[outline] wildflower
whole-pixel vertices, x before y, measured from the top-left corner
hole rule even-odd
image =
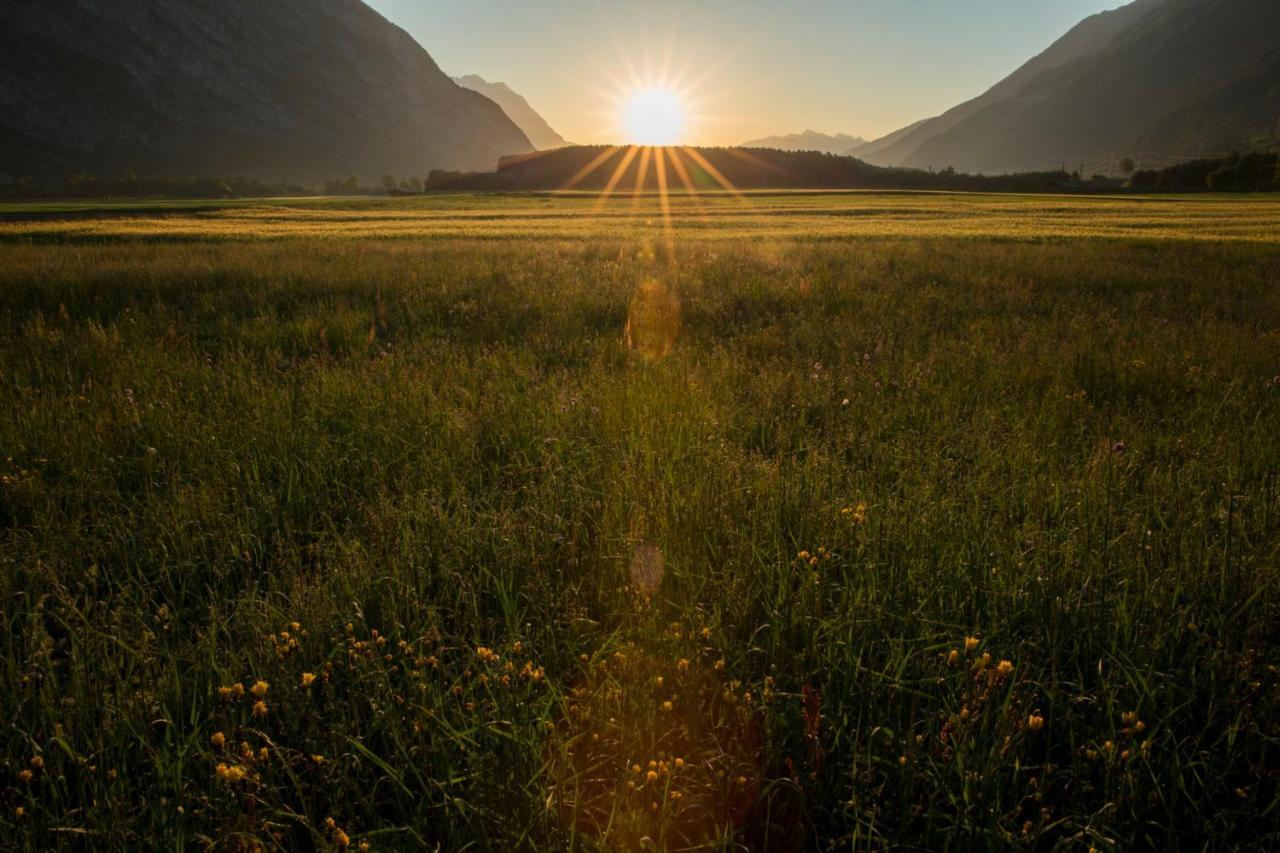
[[[15,817],[20,819],[24,817],[25,813],[25,807],[19,806],[15,808]]]
[[[24,783],[28,783],[32,780],[34,775],[30,769],[23,769],[18,774],[20,780]]]
[[[255,717],[262,718],[266,717],[268,713],[268,707],[266,702],[260,699],[253,705],[252,712]]]
[[[689,667],[689,659],[682,658],[677,661],[677,670],[682,673],[687,671]]]
[[[242,697],[245,691],[243,684],[238,682],[231,685],[219,687],[217,692],[220,699],[227,701]]]
[[[865,502],[859,502],[856,506],[846,507],[841,510],[842,514],[855,524],[860,524],[864,523],[866,519],[867,505]]]
[[[337,846],[341,848],[345,848],[349,846],[350,842],[349,836],[342,829],[336,829],[334,836],[334,841]]]
[[[674,790],[670,792],[670,799],[674,800],[678,800],[682,798],[683,794],[679,791],[674,791]]]
[[[663,687],[664,681],[663,676],[657,676],[655,679],[655,686],[659,688]]]
[[[797,559],[803,562],[808,562],[811,556],[809,551],[805,550],[801,550],[797,555]]]
[[[316,679],[315,673],[305,672],[301,676],[300,684],[303,689],[310,688]]]
[[[213,746],[220,749],[223,748],[226,742],[226,737],[224,733],[219,730],[212,735],[210,739]]]
[[[674,764],[677,769],[684,767],[685,763],[683,758],[678,757],[674,760]]]
[[[966,652],[972,652],[979,644],[979,638],[972,636],[967,636],[964,642],[964,647]]]
[[[748,782],[747,778],[743,775],[738,776],[736,781],[739,786],[746,786]]]
[[[714,665],[715,671],[720,672],[725,669],[726,663],[723,658],[716,661]]]
[[[484,662],[494,662],[498,660],[499,656],[489,648],[484,646],[478,646],[475,654]]]
[[[949,653],[947,658],[948,664],[953,665],[957,662],[960,655],[959,651],[956,649],[952,649]]]
[[[975,671],[981,671],[989,665],[991,657],[989,653],[984,652],[982,656],[975,662],[974,667]]]
[[[1117,454],[1121,454],[1125,453],[1127,448],[1125,442],[1121,441],[1117,441],[1113,447],[1113,452]]]
[[[1001,660],[997,666],[997,672],[1002,676],[1007,676],[1014,670],[1014,665],[1008,660]]]
[[[649,784],[655,782],[658,778],[658,773],[654,770],[649,770],[646,775],[646,780]]]
[[[269,690],[269,684],[264,680],[260,680],[255,683],[251,689],[252,694],[259,699],[263,699]]]
[[[1038,732],[1043,728],[1045,721],[1044,717],[1038,714],[1032,713],[1028,718],[1026,724],[1027,729],[1032,732]]]
[[[268,748],[264,746],[259,749],[258,756],[258,760],[264,762],[268,760],[269,756],[269,752]]]
[[[36,755],[31,758],[30,762],[31,766],[37,770],[43,769],[44,764],[44,760],[41,755]]]
[[[223,763],[219,763],[216,767],[216,774],[223,782],[234,783],[244,780],[248,772],[242,767],[237,765],[230,765]]]
[[[898,760],[899,765],[904,767],[908,764],[908,759],[906,755],[901,755]]]

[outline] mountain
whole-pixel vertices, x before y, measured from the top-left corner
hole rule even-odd
[[[426,174],[431,168],[493,168],[501,156],[532,150],[529,140],[493,101],[453,83],[418,43],[359,0],[57,0],[4,0],[0,5],[0,171],[15,175],[116,174],[129,170],[156,176],[241,176],[308,183],[355,173],[365,176]]]
[[[919,121],[872,141],[865,141],[843,153],[849,156],[859,157],[870,162],[879,162],[882,158],[876,156],[881,152],[895,145],[902,139],[935,119],[930,118]]]
[[[921,168],[951,166],[962,171],[1005,172],[1048,168],[1063,163],[1096,171],[1125,156],[1150,166],[1224,151],[1280,144],[1280,7],[1274,0],[1142,0],[1086,20],[1040,55],[980,97],[923,124],[891,145],[871,154],[859,152],[873,163]]]
[[[496,171],[478,173],[436,172],[428,178],[428,191],[602,191],[626,195],[636,192],[717,192],[727,190],[824,189],[891,189],[1031,192],[1052,190],[1071,177],[1061,172],[987,177],[876,167],[855,158],[814,151],[791,152],[774,149],[668,147],[652,149],[629,146],[568,146],[559,149],[503,158]]]
[[[482,94],[499,105],[505,113],[525,134],[537,149],[545,150],[563,147],[569,144],[561,135],[557,133],[539,113],[532,108],[525,98],[514,91],[503,82],[491,83],[476,75],[468,75],[460,78],[453,78],[454,82],[463,87]]]
[[[816,151],[834,154],[844,154],[854,148],[866,143],[865,139],[844,134],[832,135],[810,130],[799,133],[766,137],[742,143],[742,148],[767,148],[785,151]]]

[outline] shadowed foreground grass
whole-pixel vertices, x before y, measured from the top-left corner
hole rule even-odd
[[[6,847],[420,848],[683,848],[1269,848],[1280,830],[1280,254],[1273,242],[937,237],[915,235],[829,240],[807,218],[794,237],[765,228],[758,239],[680,241],[671,262],[648,219],[612,237],[608,228],[526,237],[382,240],[368,234],[264,240],[167,235],[168,219],[82,240],[0,225],[0,667],[0,842]]]

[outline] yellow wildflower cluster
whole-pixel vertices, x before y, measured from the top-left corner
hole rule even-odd
[[[824,547],[820,547],[813,553],[807,550],[803,550],[798,553],[796,557],[796,561],[811,568],[817,568],[821,563],[826,562],[834,555]]]
[[[295,621],[277,634],[269,638],[273,643],[277,657],[283,659],[298,651],[301,647],[300,638],[306,636],[307,632],[302,629],[300,623]]]
[[[242,781],[247,777],[248,771],[243,766],[223,763],[218,763],[215,769],[217,777],[222,781],[232,784]]]
[[[856,525],[860,525],[866,522],[867,504],[864,502],[860,502],[855,505],[842,508],[841,515]]]

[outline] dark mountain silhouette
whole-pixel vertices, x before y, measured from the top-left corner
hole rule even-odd
[[[1069,179],[1064,172],[982,178],[951,173],[933,174],[925,171],[876,167],[855,158],[815,152],[788,152],[775,149],[689,148],[642,149],[600,146],[576,146],[503,159],[496,172],[478,173],[432,172],[426,188],[438,191],[543,191],[568,190],[629,192],[671,190],[719,191],[726,182],[738,190],[765,189],[943,189],[1032,191],[1048,189]]]
[[[748,148],[764,148],[788,151],[815,151],[833,154],[845,154],[853,148],[866,144],[866,140],[843,133],[831,135],[809,129],[799,133],[771,136],[745,142],[739,147]]]
[[[501,82],[491,83],[476,75],[467,75],[452,79],[459,85],[484,95],[499,105],[510,119],[524,132],[536,149],[545,150],[563,147],[569,144],[528,102],[525,98],[513,90],[506,84]]]
[[[354,173],[365,175],[426,173],[431,167],[492,168],[500,156],[531,150],[529,140],[493,101],[454,84],[409,35],[357,0],[4,0],[0,5],[0,171],[16,175],[136,172],[161,176],[241,175],[279,181],[313,181]]]
[[[888,147],[858,153],[876,163],[921,168],[951,166],[963,171],[1005,172],[1046,168],[1057,163],[1084,164],[1087,171],[1101,170],[1127,156],[1155,166],[1207,153],[1275,145],[1280,139],[1280,4],[1275,0],[1141,0],[1126,7],[1087,19],[1045,52],[980,97],[923,124]]]

